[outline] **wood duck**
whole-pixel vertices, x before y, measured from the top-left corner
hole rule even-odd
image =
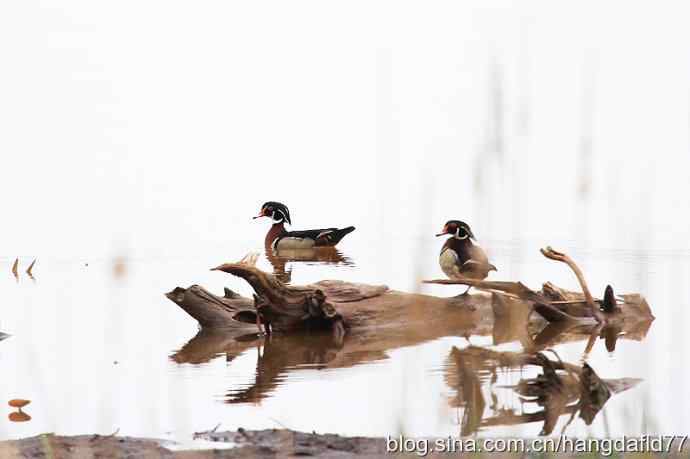
[[[490,271],[497,271],[496,267],[489,263],[487,255],[481,247],[472,243],[475,238],[468,224],[458,220],[450,220],[444,226],[442,232],[435,236],[452,235],[446,241],[442,247],[439,259],[439,263],[444,273],[451,279],[464,278],[476,279],[481,280],[485,279]],[[463,295],[469,291],[469,286]]]
[[[273,223],[266,236],[265,241],[265,245],[274,249],[282,250],[295,249],[306,249],[316,247],[334,246],[346,235],[355,230],[355,226],[351,226],[341,229],[335,228],[331,228],[297,231],[286,231],[284,227],[284,223],[292,224],[288,208],[284,204],[277,202],[270,201],[263,204],[259,214],[254,219],[262,217],[270,217]]]

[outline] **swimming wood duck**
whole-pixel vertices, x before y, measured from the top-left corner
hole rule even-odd
[[[284,227],[285,223],[291,224],[290,214],[288,208],[284,204],[277,202],[269,201],[262,205],[260,213],[254,219],[262,217],[270,217],[273,223],[266,236],[265,241],[265,245],[274,249],[306,249],[315,247],[334,246],[346,235],[355,230],[355,226],[351,226],[341,229],[335,228],[331,228],[297,231],[287,231]]]
[[[485,279],[490,271],[497,271],[496,267],[489,263],[487,255],[480,246],[473,244],[472,240],[475,239],[469,225],[461,221],[455,220],[450,220],[444,226],[442,232],[435,236],[452,235],[446,241],[442,247],[439,259],[439,263],[444,273],[451,279],[464,278],[476,279],[481,280]],[[469,286],[464,295],[470,290]]]

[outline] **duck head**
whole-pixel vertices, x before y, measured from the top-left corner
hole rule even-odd
[[[451,235],[455,239],[463,240],[468,238],[475,239],[475,238],[468,224],[458,220],[449,220],[444,226],[442,232],[441,232],[435,236]]]
[[[254,219],[262,217],[270,217],[274,223],[281,223],[285,222],[291,224],[289,209],[283,204],[278,202],[270,201],[263,204],[258,216],[253,217]]]

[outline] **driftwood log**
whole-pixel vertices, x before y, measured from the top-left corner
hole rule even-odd
[[[244,279],[254,290],[253,298],[244,297],[226,288],[224,295],[217,296],[196,285],[172,290],[166,296],[199,322],[201,327],[196,336],[170,357],[174,362],[199,364],[223,355],[228,362],[251,349],[258,349],[255,381],[249,386],[228,388],[226,403],[256,403],[270,396],[290,373],[304,369],[343,368],[388,358],[389,351],[449,336],[490,336],[493,343],[519,342],[524,352],[508,353],[473,346],[463,349],[453,348],[448,358],[445,381],[456,393],[449,404],[463,408],[462,434],[467,435],[489,426],[543,421],[542,434],[550,434],[561,415],[571,415],[566,427],[578,413],[589,424],[612,394],[635,386],[637,379],[601,380],[587,363],[581,366],[547,358],[545,350],[560,343],[583,341],[584,358],[600,338],[609,352],[614,350],[618,339],[643,340],[654,318],[644,298],[636,294],[616,296],[609,285],[602,299],[592,297],[582,273],[574,262],[566,255],[548,248],[542,251],[546,257],[567,264],[578,279],[582,292],[567,291],[548,282],[537,292],[518,282],[475,281],[467,279],[428,281],[432,283],[471,285],[482,293],[448,298],[394,291],[382,285],[370,285],[328,280],[304,286],[290,286],[254,266],[254,259],[219,266],[215,269]],[[541,375],[525,379],[510,389],[523,401],[535,403],[541,410],[518,413],[490,405],[491,416],[485,417],[487,403],[482,394],[492,391],[493,378],[487,375],[499,369],[521,368],[525,366],[541,367]],[[257,321],[267,333],[257,333]]]
[[[616,299],[612,286],[607,286],[604,293],[604,298],[600,300],[593,298],[582,272],[575,262],[566,254],[548,247],[540,251],[546,258],[565,263],[574,272],[583,292],[574,292],[562,289],[548,282],[544,284],[541,291],[534,291],[519,282],[488,281],[469,279],[446,279],[425,281],[425,283],[442,284],[457,284],[470,286],[484,291],[497,292],[532,303],[533,310],[550,322],[575,322],[585,324],[612,324],[621,323],[632,317],[644,318],[649,321],[654,319],[651,310],[644,299],[639,294],[621,295],[621,306]]]
[[[485,291],[478,294],[447,298],[394,291],[382,285],[370,285],[333,281],[323,281],[305,286],[286,286],[275,277],[256,268],[251,261],[226,264],[213,269],[239,276],[249,283],[255,292],[254,298],[246,298],[226,288],[224,296],[217,296],[196,285],[186,289],[177,287],[166,296],[199,322],[201,328],[197,335],[170,358],[179,363],[202,363],[222,355],[229,361],[250,349],[261,348],[255,384],[245,389],[228,391],[228,402],[258,401],[271,392],[287,373],[307,365],[311,368],[342,368],[386,358],[389,350],[422,343],[447,336],[490,336],[494,344],[518,341],[526,353],[535,353],[561,343],[585,341],[585,356],[599,338],[604,341],[607,349],[613,352],[618,339],[643,340],[654,318],[644,298],[637,294],[625,295],[616,300],[612,288],[607,288],[604,299],[599,300],[580,292],[571,292],[546,283],[540,291],[534,291],[517,282],[433,281],[437,283],[464,283]],[[544,252],[572,267],[576,265],[563,254],[548,249]],[[267,335],[257,334],[257,319],[274,333]],[[586,287],[581,271],[572,269]],[[595,316],[600,311],[604,322],[598,322]]]
[[[253,324],[260,324],[268,334],[272,331],[288,332],[300,330],[331,330],[341,338],[347,331],[362,327],[402,327],[410,330],[417,326],[430,327],[434,322],[447,323],[459,318],[476,321],[488,315],[527,315],[527,320],[535,312],[548,322],[572,325],[624,326],[631,322],[650,321],[654,318],[644,298],[637,294],[623,295],[618,302],[611,287],[607,287],[603,300],[593,298],[581,271],[568,256],[549,248],[541,250],[547,258],[566,263],[575,273],[583,292],[568,291],[546,282],[540,291],[534,291],[519,282],[481,281],[469,279],[433,280],[426,283],[467,285],[492,293],[491,297],[476,295],[465,298],[441,298],[433,296],[391,291],[385,286],[376,286],[335,281],[323,281],[307,286],[289,286],[254,266],[255,259],[236,263],[229,263],[213,268],[241,278],[250,284],[255,293],[253,299],[245,298],[227,289],[223,297],[216,296],[195,285],[187,289],[177,288],[166,295],[197,320],[203,328],[220,328],[246,330]],[[488,304],[494,313],[485,310]]]

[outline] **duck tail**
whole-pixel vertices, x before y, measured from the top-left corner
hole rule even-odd
[[[345,228],[339,229],[337,230],[332,233],[332,241],[333,245],[337,244],[341,240],[348,234],[354,231],[356,227],[352,226],[350,226]]]

